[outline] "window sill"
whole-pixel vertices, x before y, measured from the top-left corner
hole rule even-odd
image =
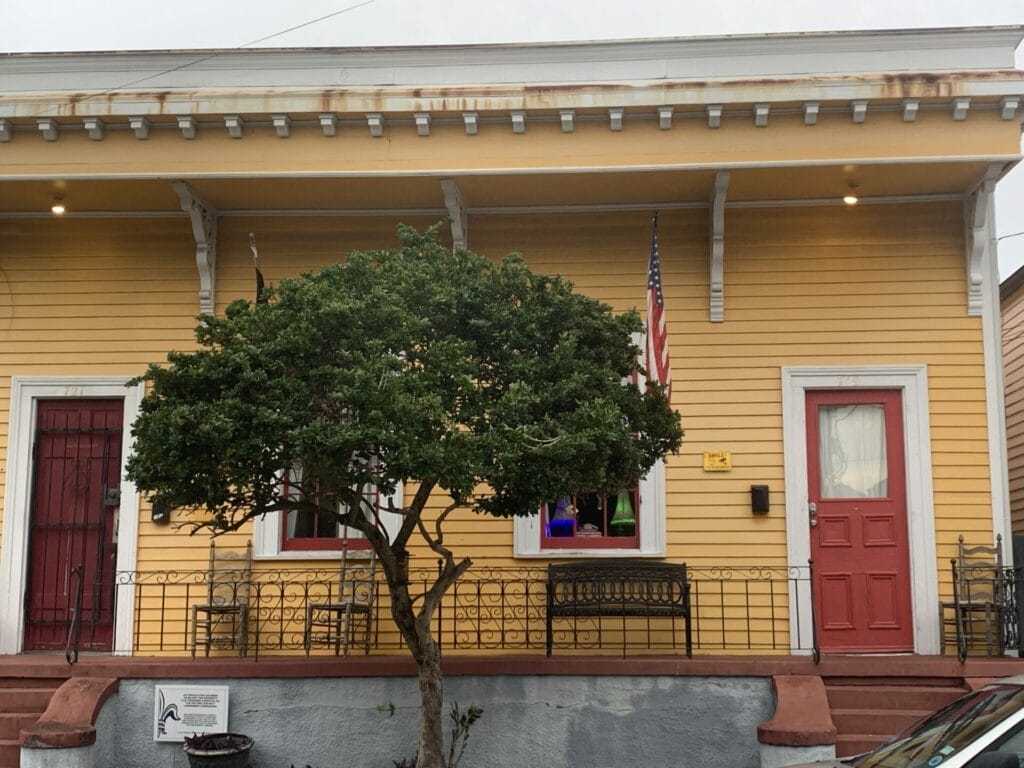
[[[340,560],[343,552],[339,550],[308,550],[304,551],[292,550],[287,550],[274,554],[254,554],[253,560],[266,562],[281,561],[295,561]],[[347,555],[348,559],[369,559],[371,549],[349,549]]]
[[[551,549],[528,553],[518,553],[514,556],[518,559],[542,559],[547,560],[585,558],[589,559],[618,558],[626,557],[640,559],[661,558],[665,557],[665,552],[645,552],[637,548],[621,549],[597,548],[599,549]]]

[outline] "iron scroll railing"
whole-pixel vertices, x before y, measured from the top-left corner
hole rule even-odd
[[[762,566],[689,566],[694,652],[815,653],[816,645],[812,623],[792,606],[810,601],[811,569]],[[546,567],[473,568],[445,596],[434,617],[434,633],[444,653],[517,652],[545,652]],[[250,657],[305,653],[307,638],[305,626],[306,605],[316,602],[330,602],[338,587],[337,569],[253,571],[249,588],[247,640],[243,645]],[[191,655],[191,606],[205,599],[207,571],[119,572],[114,587],[119,601],[134,593],[133,650],[136,655]],[[557,618],[554,628],[554,647],[558,652],[684,654],[683,621],[666,617],[614,618],[581,616]],[[371,651],[386,653],[402,651],[404,643],[391,618],[387,589],[380,583],[371,621]],[[424,569],[411,573],[412,594],[425,592],[436,575],[435,569]],[[331,645],[313,640],[313,653],[334,653]],[[238,654],[239,647],[214,647],[211,655]]]

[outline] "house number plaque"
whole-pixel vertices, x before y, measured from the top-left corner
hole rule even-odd
[[[703,467],[704,471],[727,471],[731,470],[731,453],[726,451],[716,451],[712,452],[703,452]]]

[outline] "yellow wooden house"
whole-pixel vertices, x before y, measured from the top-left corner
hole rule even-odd
[[[254,296],[253,239],[268,282],[342,260],[350,250],[395,245],[398,222],[424,227],[445,219],[450,243],[493,257],[520,251],[534,270],[558,273],[618,310],[644,307],[652,214],[657,212],[674,399],[687,431],[682,451],[654,468],[633,495],[637,522],[633,537],[611,537],[606,500],[580,500],[571,537],[553,537],[545,513],[508,522],[467,516],[450,522],[448,543],[476,563],[436,621],[446,651],[544,653],[545,569],[550,562],[627,557],[688,564],[692,586],[695,653],[938,652],[949,642],[939,605],[950,600],[958,538],[986,546],[1010,536],[992,195],[1000,177],[1019,161],[1024,74],[1012,66],[1024,29],[1015,27],[387,49],[232,50],[9,55],[0,59],[0,515],[0,655],[66,648],[70,631],[83,650],[130,655],[193,653],[191,606],[205,600],[210,541],[176,529],[188,512],[151,509],[121,474],[143,390],[128,382],[170,351],[191,349],[196,316]],[[217,543],[222,550],[253,549],[244,640],[213,653],[303,654],[309,645],[300,617],[337,578],[341,535],[270,518]],[[674,627],[604,620],[558,638],[564,647],[682,653]],[[372,620],[371,651],[395,652],[384,591]],[[435,561],[423,550],[415,563],[426,579]]]

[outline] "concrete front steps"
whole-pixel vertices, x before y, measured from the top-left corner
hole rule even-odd
[[[851,756],[873,749],[919,719],[969,691],[962,677],[890,677],[880,678],[858,677],[825,677],[824,682],[832,719],[836,729],[836,757]]]
[[[0,677],[0,768],[19,768],[21,744],[20,734],[21,730],[32,726],[45,710],[56,689],[67,679],[62,677]]]

